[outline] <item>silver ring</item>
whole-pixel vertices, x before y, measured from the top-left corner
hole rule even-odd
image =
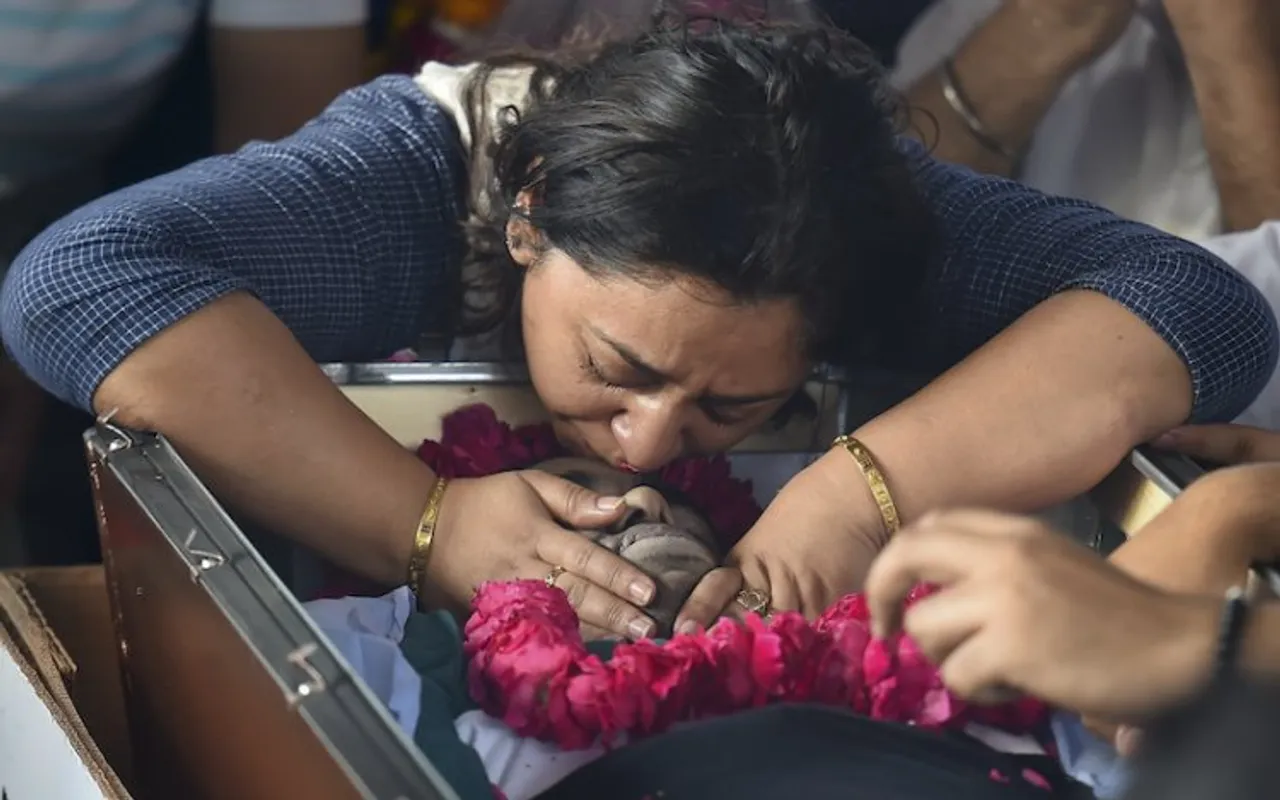
[[[735,595],[735,602],[749,613],[755,613],[762,617],[768,617],[770,613],[771,599],[769,593],[763,590],[754,588],[744,588]]]

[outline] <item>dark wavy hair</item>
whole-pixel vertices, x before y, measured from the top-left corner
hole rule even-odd
[[[512,55],[487,59],[472,79],[466,97],[473,133],[473,165],[491,164],[492,173],[471,176],[488,197],[466,225],[470,256],[463,278],[464,304],[459,333],[492,329],[518,306],[520,275],[508,253],[505,228],[512,215],[524,216],[537,232],[539,247],[558,248],[588,271],[658,281],[674,272],[714,284],[742,303],[793,298],[802,308],[808,352],[815,361],[839,365],[881,363],[902,338],[931,264],[936,236],[933,214],[918,192],[900,138],[907,121],[906,107],[889,87],[873,54],[855,39],[824,24],[784,25],[687,17],[664,10],[645,34],[597,46],[588,53],[536,57]],[[534,69],[528,105],[504,110],[496,130],[487,130],[487,87],[496,69],[524,65]],[[527,190],[532,205],[517,207],[517,195]]]

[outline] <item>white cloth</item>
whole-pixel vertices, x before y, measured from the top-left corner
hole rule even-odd
[[[422,680],[401,651],[406,623],[415,606],[413,596],[406,586],[379,597],[351,597],[310,601],[302,607],[372,693],[386,706],[400,728],[413,740],[421,711]],[[492,784],[499,787],[509,800],[529,800],[606,751],[600,747],[579,751],[563,751],[553,745],[521,737],[500,721],[478,711],[470,711],[455,719],[455,728],[461,741],[477,751]]]
[[[479,753],[491,783],[500,788],[509,800],[529,800],[557,783],[576,770],[602,756],[606,751],[600,746],[578,751],[564,751],[554,745],[519,736],[502,722],[480,711],[468,711],[455,720],[455,727],[461,740]]]
[[[401,652],[400,645],[404,637],[405,625],[415,606],[413,596],[406,586],[380,597],[352,597],[316,600],[304,604],[303,608],[346,661],[353,671],[388,709],[400,728],[412,739],[415,733],[420,713],[422,679]]]
[[[1098,739],[1084,727],[1079,718],[1075,714],[1058,713],[1051,719],[1051,727],[1059,753],[1059,758],[1065,772],[1074,779],[1090,788],[1099,800],[1117,800],[1125,794],[1131,779],[1131,773],[1126,762],[1111,745]]]
[[[1067,81],[1035,131],[1019,176],[1020,181],[1049,193],[1085,199],[1125,216],[1202,244],[1237,269],[1264,294],[1278,317],[1280,306],[1280,234],[1274,221],[1252,231],[1222,235],[1220,201],[1204,142],[1199,115],[1180,45],[1162,6],[1154,0],[1139,0],[1137,15],[1114,45]],[[900,45],[892,82],[901,88],[909,87],[951,55],[1001,4],[1001,0],[937,0],[916,21]],[[1280,377],[1274,375],[1265,390],[1236,421],[1280,430]]]

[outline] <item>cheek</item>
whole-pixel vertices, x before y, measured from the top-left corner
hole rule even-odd
[[[606,419],[620,409],[618,398],[606,387],[600,386],[585,379],[573,343],[566,337],[559,340],[546,335],[548,331],[538,332],[532,340],[526,338],[526,364],[534,391],[547,411],[555,417],[577,420],[588,419]]]
[[[593,406],[594,389],[583,381],[570,331],[557,315],[558,310],[553,297],[546,297],[537,280],[526,279],[522,304],[521,322],[526,364],[534,390],[542,404],[555,416],[576,416],[581,414],[583,409]]]
[[[732,448],[761,428],[761,424],[757,423],[735,425],[731,426],[722,426],[703,420],[692,425],[689,431],[695,451],[706,454],[723,452]]]

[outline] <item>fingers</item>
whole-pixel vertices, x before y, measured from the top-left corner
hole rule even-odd
[[[534,470],[518,473],[540,497],[553,517],[573,528],[580,529],[602,528],[616,521],[627,511],[622,497],[603,496],[561,477]]]
[[[743,585],[741,573],[737,569],[730,567],[722,567],[710,572],[698,583],[678,615],[675,629],[676,633],[684,633],[707,627],[715,621],[733,601]]]
[[[631,639],[651,638],[656,630],[655,622],[635,607],[590,581],[567,571],[555,581],[555,585],[563,590],[576,611],[580,621],[587,628],[597,628],[606,632]]]
[[[1227,465],[1280,460],[1280,434],[1263,429],[1240,425],[1218,424],[1214,425],[1196,425],[1177,428],[1157,438],[1153,443],[1158,447],[1171,450],[1212,463]]]
[[[998,647],[983,635],[979,634],[967,639],[957,647],[939,667],[941,677],[944,683],[952,692],[969,701],[981,704],[995,704],[1009,701],[1018,694],[1004,680],[1003,666],[1008,660]]]
[[[934,664],[942,664],[966,641],[979,633],[985,621],[989,619],[989,600],[984,585],[964,584],[920,600],[905,612],[901,626]]]
[[[621,598],[625,598],[640,605],[646,605],[653,600],[656,590],[655,581],[636,566],[580,534],[563,529],[553,528],[538,537],[536,547],[536,556],[549,564],[561,566],[567,571],[588,581]]]
[[[582,622],[628,638],[643,638],[652,636],[656,624],[636,606],[644,606],[653,600],[656,590],[653,580],[633,564],[579,534],[554,527],[537,538],[537,557],[547,564],[562,566],[565,572],[554,584],[564,590]]]
[[[901,629],[903,604],[910,591],[921,582],[946,586],[962,581],[990,557],[992,543],[985,537],[957,529],[941,528],[915,528],[900,531],[872,564],[865,586],[865,592],[876,636],[887,636]]]
[[[949,586],[959,583],[990,565],[1002,548],[1007,548],[1011,539],[1028,539],[1043,535],[1053,536],[1034,520],[1020,516],[988,511],[958,510],[927,515],[916,524],[898,533],[872,564],[864,587],[876,634],[882,636],[894,633],[901,628],[903,603],[910,590],[921,583]]]
[[[1114,736],[1114,746],[1120,756],[1126,758],[1132,758],[1136,756],[1142,743],[1143,735],[1141,729],[1126,725],[1120,725]]]

